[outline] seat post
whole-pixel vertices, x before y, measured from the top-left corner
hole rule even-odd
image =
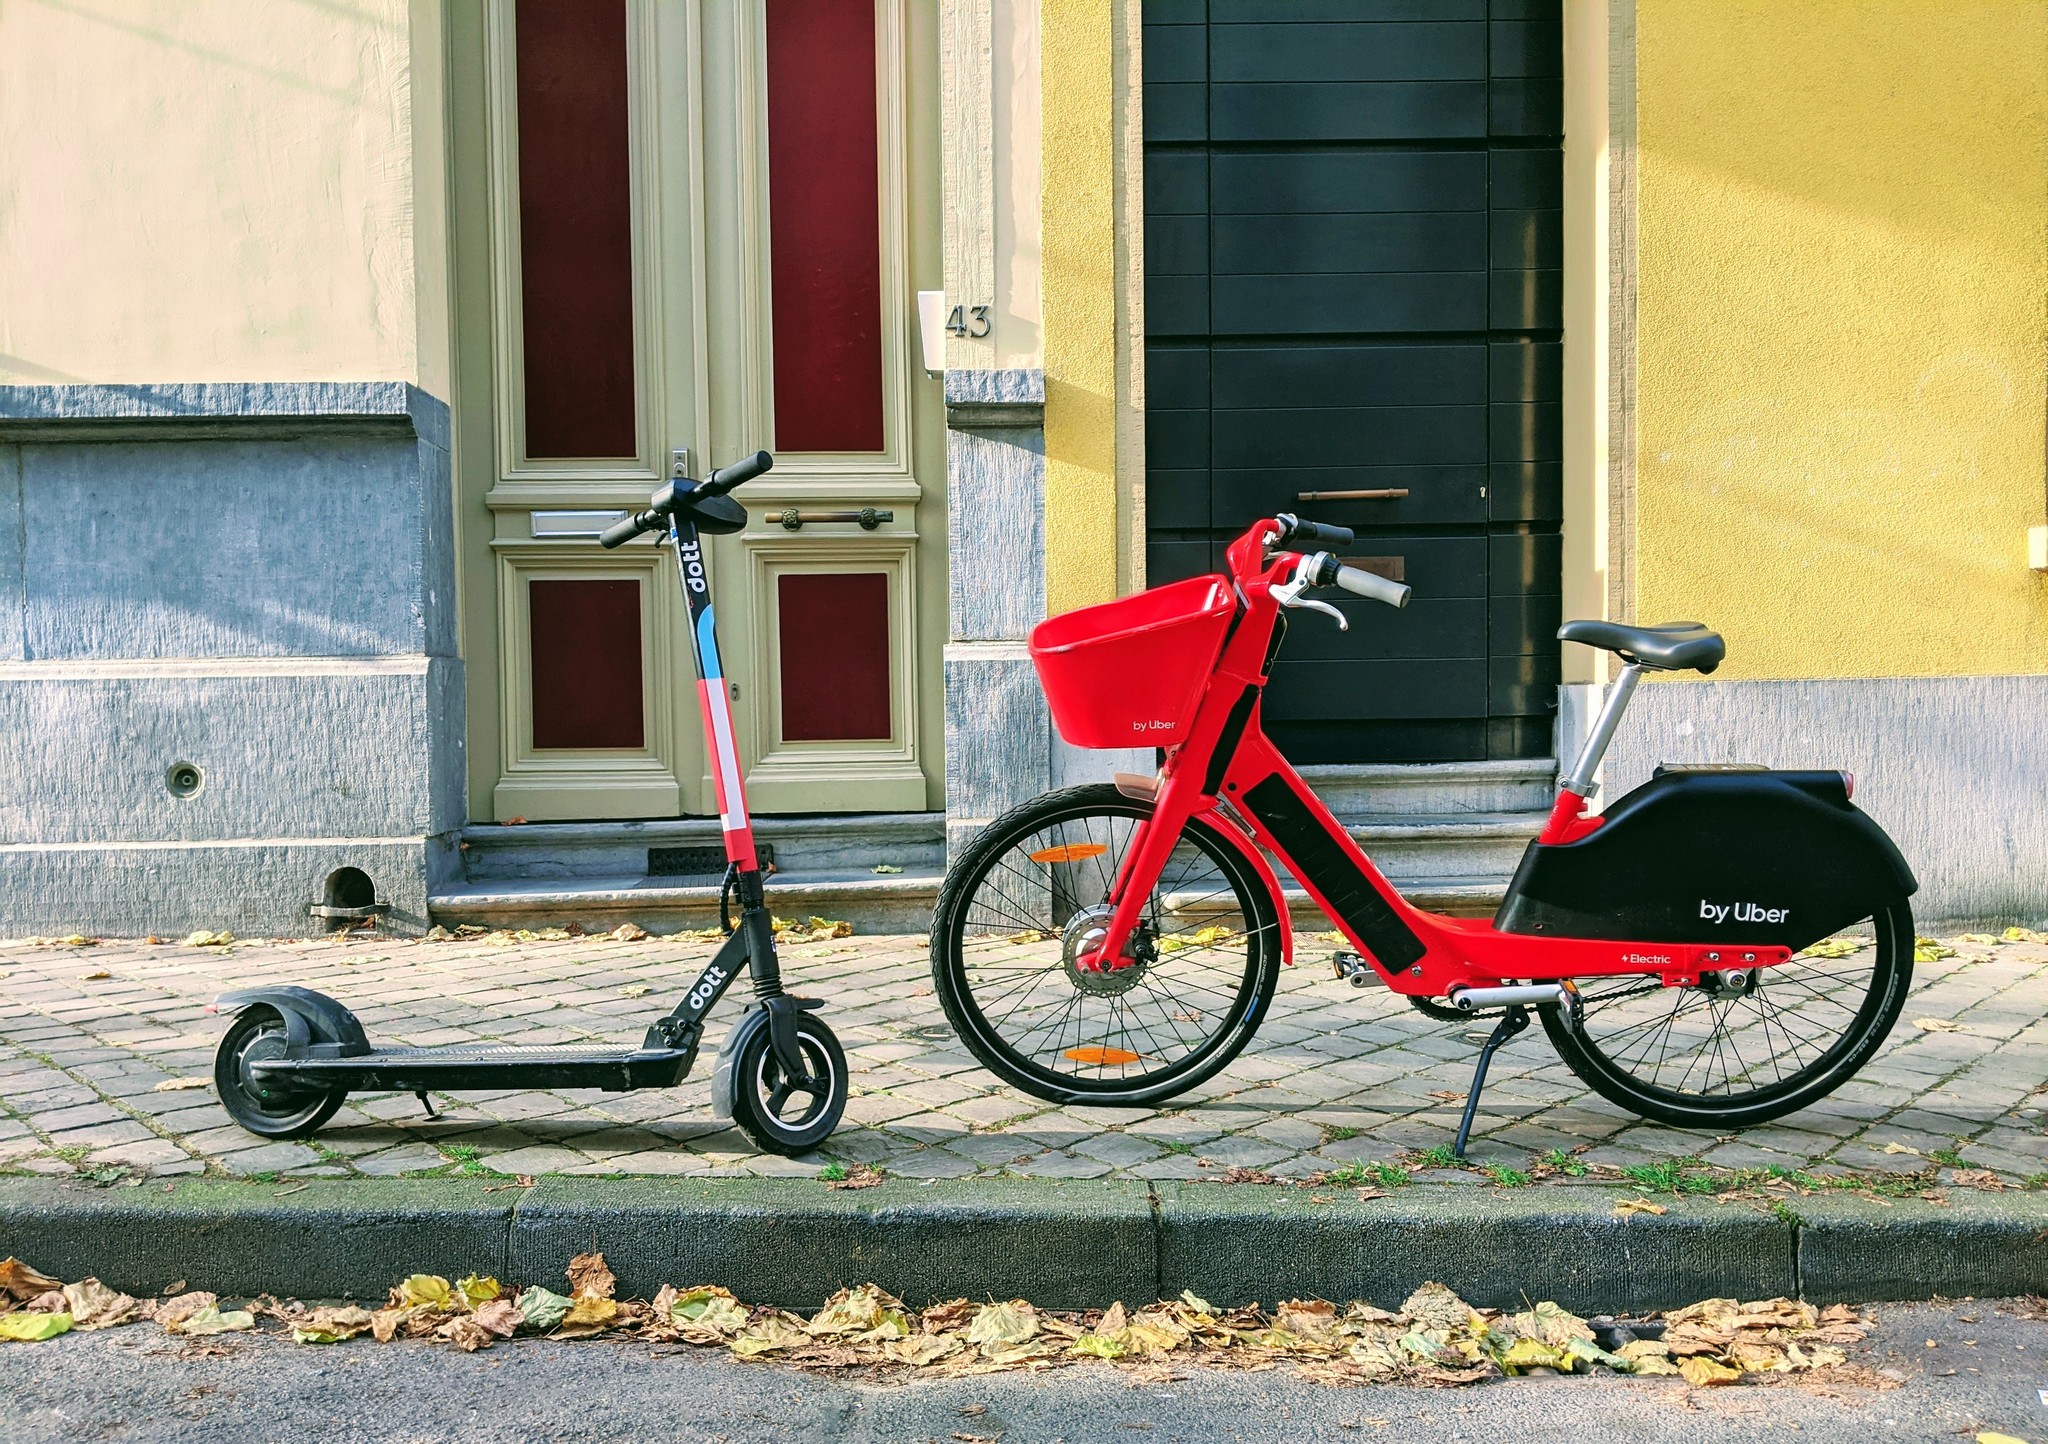
[[[1596,787],[1596,775],[1644,669],[1640,663],[1630,661],[1625,664],[1610,689],[1599,714],[1571,770],[1561,781],[1559,790],[1583,798],[1591,797]]]

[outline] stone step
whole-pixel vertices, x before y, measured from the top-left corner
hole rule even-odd
[[[589,931],[607,931],[629,921],[658,934],[707,927],[718,921],[719,886],[714,883],[640,875],[562,879],[485,880],[447,889],[428,898],[432,920],[449,927],[465,923],[504,928],[535,928],[576,922]],[[780,872],[768,879],[765,898],[773,915],[798,920],[815,916],[851,922],[859,933],[918,933],[929,929],[941,879],[938,869],[923,868],[890,875],[851,871]]]
[[[1347,831],[1382,872],[1402,890],[1456,879],[1497,881],[1502,887],[1511,879],[1529,842],[1541,831],[1547,815],[1538,811],[1505,813],[1413,814],[1346,822]]]
[[[462,832],[462,848],[469,883],[646,877],[669,888],[716,881],[723,871],[721,829],[715,817],[663,820],[470,826]],[[944,813],[927,813],[755,818],[756,840],[783,874],[861,874],[879,863],[902,868],[906,873],[935,872],[944,867]]]
[[[1337,817],[1344,821],[1414,814],[1431,815],[1548,811],[1555,794],[1556,765],[1550,758],[1429,764],[1311,765],[1297,769]]]

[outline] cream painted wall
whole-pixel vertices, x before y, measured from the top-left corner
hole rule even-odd
[[[411,64],[414,43],[406,0],[62,0],[5,0],[0,5],[0,383],[421,379],[445,396],[445,367],[419,357]]]
[[[1031,368],[1043,365],[1040,208],[1041,178],[1038,0],[992,0],[992,74],[995,300],[994,367]]]
[[[1798,0],[1638,0],[1637,618],[1701,618],[1727,633],[1726,678],[1914,676],[2048,672],[2048,596],[2027,562],[2026,530],[2043,522],[2048,362],[2048,4],[2041,0]]]

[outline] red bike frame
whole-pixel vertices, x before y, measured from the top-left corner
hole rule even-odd
[[[1157,778],[1146,785],[1156,809],[1137,829],[1111,893],[1114,910],[1097,950],[1077,960],[1077,965],[1109,971],[1132,962],[1126,948],[1175,846],[1191,818],[1201,817],[1242,852],[1271,892],[1282,930],[1283,959],[1292,962],[1292,930],[1281,885],[1260,849],[1271,851],[1395,992],[1441,998],[1454,989],[1608,975],[1655,975],[1667,986],[1695,986],[1703,969],[1764,966],[1789,960],[1789,948],[1754,945],[1643,943],[1502,933],[1488,920],[1441,915],[1415,908],[1401,897],[1261,730],[1262,693],[1274,655],[1282,605],[1272,589],[1294,575],[1302,554],[1266,551],[1278,524],[1263,520],[1230,546],[1227,554],[1239,611],[1182,743],[1168,750]],[[1601,825],[1584,815],[1585,798],[1563,790],[1542,839],[1546,844],[1572,840]]]

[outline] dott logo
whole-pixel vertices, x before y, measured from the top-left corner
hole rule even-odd
[[[705,572],[701,557],[700,545],[694,540],[678,549],[685,583],[694,591],[702,594],[706,590]]]
[[[1703,899],[1700,904],[1700,919],[1718,924],[1730,921],[1743,922],[1782,923],[1788,919],[1789,908],[1770,908],[1751,902],[1737,902],[1730,904],[1719,904]]]
[[[688,995],[688,1004],[693,1008],[703,1008],[715,993],[718,986],[726,980],[728,973],[715,964],[709,967]]]

